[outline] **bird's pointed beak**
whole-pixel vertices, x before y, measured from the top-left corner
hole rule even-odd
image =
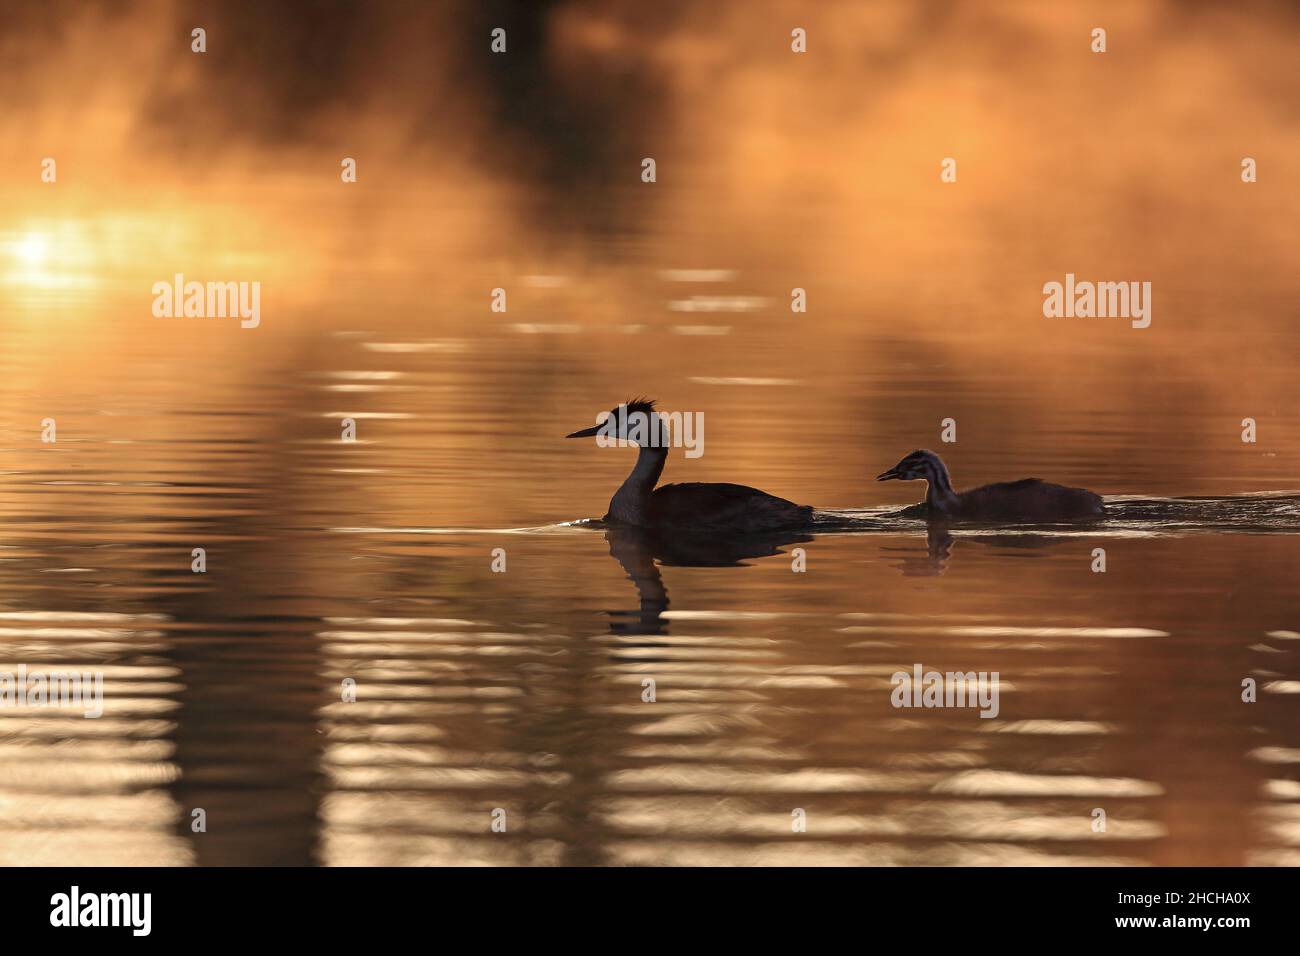
[[[591,437],[598,434],[602,426],[596,425],[591,427],[574,432],[564,436],[569,439]]]
[[[880,474],[876,477],[876,481],[899,480],[902,478],[896,466]]]

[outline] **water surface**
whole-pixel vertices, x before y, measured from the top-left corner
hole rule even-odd
[[[167,343],[136,343],[124,369],[85,367],[76,381],[6,391],[0,618],[5,663],[103,671],[108,702],[98,721],[39,708],[7,712],[0,726],[4,863],[622,864],[627,863],[1295,863],[1300,629],[1292,587],[1300,549],[1293,495],[1110,498],[1110,519],[1091,527],[933,529],[894,513],[918,487],[860,481],[845,463],[868,456],[837,442],[841,416],[818,411],[821,393],[752,386],[709,389],[707,455],[669,461],[671,477],[738,478],[839,510],[813,533],[746,546],[660,542],[570,519],[599,514],[633,453],[560,440],[610,396],[583,383],[551,384],[511,400],[518,381],[558,358],[520,351],[507,331],[492,342],[399,351],[391,334],[298,335],[294,364],[240,381],[226,367],[169,364]],[[1001,714],[891,708],[890,675],[918,663],[937,670],[1000,672]],[[1042,475],[1093,483],[1079,444],[1039,451]],[[7,363],[40,367],[38,343],[10,335]],[[746,424],[743,405],[783,409],[760,435]],[[899,437],[860,471],[880,470],[911,444]],[[56,445],[39,443],[39,420],[52,414],[60,423]],[[949,457],[978,471],[979,451],[960,444]],[[1140,489],[1140,477],[1119,475],[1093,486]],[[358,422],[357,443],[339,441],[345,412]],[[191,573],[191,548],[207,548],[208,572]],[[1258,703],[1241,703],[1241,680],[1258,682]],[[190,831],[193,808],[207,811],[207,833]],[[878,383],[853,401],[888,402]],[[807,833],[791,833],[793,810],[806,811]],[[495,809],[506,810],[507,833],[490,832]],[[1105,835],[1090,830],[1097,807],[1108,815]],[[815,464],[803,449],[819,437],[825,450]],[[342,702],[343,680],[356,681],[357,701]],[[655,680],[656,702],[642,702],[644,679]],[[1106,573],[1092,572],[1097,548],[1105,548]]]

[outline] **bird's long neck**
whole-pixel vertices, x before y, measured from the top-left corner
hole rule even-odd
[[[616,521],[637,525],[645,524],[647,506],[651,494],[664,468],[668,454],[667,447],[641,446],[633,469],[611,500],[608,517]]]
[[[923,466],[927,483],[926,503],[931,509],[944,513],[954,512],[958,503],[958,497],[952,488],[947,468],[941,460],[926,458]]]

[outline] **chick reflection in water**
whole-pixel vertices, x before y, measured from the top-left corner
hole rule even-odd
[[[947,528],[938,524],[930,524],[927,529],[925,556],[918,555],[914,547],[898,548],[886,548],[885,551],[900,551],[901,555],[895,566],[904,577],[936,577],[944,573],[954,545],[954,538]]]
[[[651,400],[641,399],[614,408],[604,422],[566,435],[567,439],[600,436],[603,441],[635,444],[639,449],[634,468],[610,501],[605,522],[659,530],[718,535],[751,535],[807,528],[813,521],[813,509],[766,493],[752,487],[728,483],[678,483],[655,488],[665,466],[672,435]]]
[[[669,607],[669,598],[659,565],[674,567],[742,567],[747,560],[783,554],[783,547],[813,540],[795,533],[773,533],[746,537],[742,539],[682,537],[633,526],[615,524],[605,530],[610,551],[634,585],[640,600],[639,610],[635,612],[611,611],[611,634],[665,634],[668,623],[661,617]]]
[[[926,530],[926,545],[923,553],[913,546],[884,548],[888,552],[897,552],[900,558],[893,564],[904,577],[935,577],[944,574],[952,559],[957,540],[943,521],[929,521]],[[980,546],[1003,549],[1024,556],[1045,555],[1050,547],[1071,540],[1068,536],[1032,533],[1015,533],[1011,534],[980,534],[963,536],[962,547]]]

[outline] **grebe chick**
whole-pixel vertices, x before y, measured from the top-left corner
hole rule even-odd
[[[667,460],[669,440],[667,429],[652,400],[642,399],[622,404],[610,412],[611,420],[570,434],[566,438],[584,438],[600,434],[609,439],[621,439],[638,445],[638,455],[631,473],[611,498],[605,522],[686,532],[705,531],[714,534],[753,534],[808,527],[814,510],[750,487],[727,483],[678,483],[655,488]]]
[[[889,470],[877,476],[878,481],[924,479],[928,485],[924,506],[927,516],[972,520],[1029,521],[1047,522],[1096,517],[1104,513],[1102,498],[1089,490],[1058,485],[1033,478],[991,484],[960,492],[953,491],[947,468],[936,453],[924,449],[914,451]]]

